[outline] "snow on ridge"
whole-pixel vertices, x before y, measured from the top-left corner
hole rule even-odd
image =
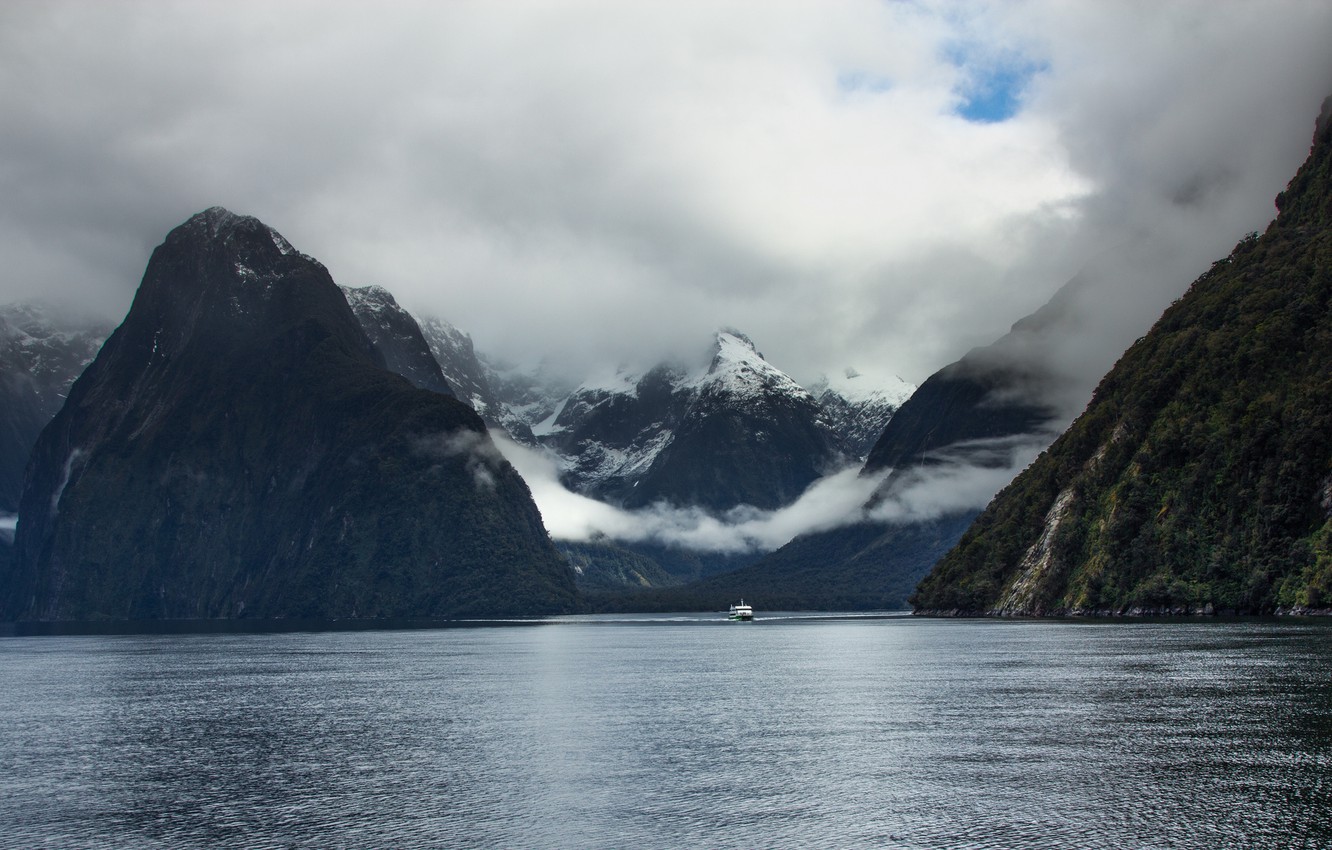
[[[914,393],[916,386],[895,375],[888,377],[866,375],[853,368],[848,368],[839,375],[824,376],[810,388],[817,397],[830,391],[845,400],[854,404],[877,403],[886,403],[898,408]]]
[[[683,386],[721,391],[727,395],[743,399],[776,393],[796,397],[806,397],[813,402],[813,396],[789,376],[766,361],[750,340],[741,333],[727,329],[717,332],[714,357],[706,370],[687,380]]]
[[[577,468],[586,485],[615,479],[637,479],[650,468],[658,456],[674,439],[674,432],[670,429],[662,429],[643,442],[624,447],[617,447],[595,442],[578,455],[572,457],[555,453],[561,468],[568,472]]]
[[[625,366],[619,366],[612,375],[601,374],[591,377],[578,386],[572,394],[574,396],[586,393],[596,394],[625,395],[632,397],[637,397],[639,383],[644,375]]]
[[[424,331],[428,329],[433,333],[456,344],[464,340],[470,340],[470,335],[462,331],[449,322],[434,315],[431,315],[418,319],[418,324]]]
[[[350,306],[354,308],[364,308],[375,313],[397,307],[396,301],[388,290],[378,285],[373,284],[359,287],[340,286]]]
[[[293,247],[284,237],[271,227],[268,227],[269,234],[275,246],[283,256],[297,253]]]

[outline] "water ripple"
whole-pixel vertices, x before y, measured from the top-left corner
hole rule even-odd
[[[958,623],[897,619],[783,620],[743,625],[606,618],[517,629],[450,629],[437,631],[0,639],[5,682],[0,707],[0,847],[338,847],[405,846],[490,848],[822,846],[856,848],[1179,848],[1332,846],[1332,626],[1300,623],[1158,624]]]

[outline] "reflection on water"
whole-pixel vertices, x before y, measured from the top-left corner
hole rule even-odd
[[[0,846],[144,847],[721,847],[794,846],[940,848],[1332,847],[1332,623],[1117,623],[939,622],[899,618],[795,619],[720,624],[712,617],[572,618],[534,628],[381,632],[0,638]]]

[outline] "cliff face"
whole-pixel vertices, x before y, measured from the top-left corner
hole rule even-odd
[[[433,617],[565,611],[576,599],[569,569],[552,546],[524,483],[494,450],[481,419],[458,400],[421,389],[389,371],[325,269],[259,221],[214,208],[179,226],[154,252],[129,314],[70,392],[68,401],[38,440],[23,495],[14,553],[0,613],[5,619],[78,619],[248,617]]]
[[[92,360],[112,328],[98,321],[71,317],[51,305],[29,303],[0,306],[0,514],[16,513],[20,499],[24,473],[31,450],[42,429],[60,409],[74,380]]]
[[[1264,234],[1243,240],[1229,257],[1213,265],[1105,377],[1086,411],[1055,444],[997,498],[920,586],[912,601],[917,610],[938,613],[1056,614],[1299,610],[1332,608],[1332,122],[1325,102],[1309,158],[1277,201],[1280,214]]]

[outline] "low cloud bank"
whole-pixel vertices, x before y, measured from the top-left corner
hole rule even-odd
[[[816,481],[795,503],[770,512],[743,505],[718,516],[698,508],[683,508],[660,504],[631,512],[573,492],[559,483],[557,463],[549,454],[514,443],[503,434],[493,433],[495,444],[528,484],[550,534],[556,540],[585,541],[604,537],[623,542],[652,542],[698,551],[729,553],[773,551],[799,535],[867,521],[893,523],[923,521],[962,510],[981,508],[1049,443],[1036,438],[1008,439],[987,447],[987,458],[1002,450],[1006,461],[1002,465],[982,466],[975,464],[976,446],[968,445],[953,453],[939,453],[934,464],[910,472],[892,484],[885,496],[874,498],[889,473],[861,476],[858,468],[843,469]]]
[[[931,456],[932,464],[907,470],[887,487],[866,510],[864,516],[867,520],[888,523],[902,523],[926,521],[945,515],[984,508],[995,495],[1029,465],[1050,443],[1052,435],[1018,435],[992,440],[959,443]]]

